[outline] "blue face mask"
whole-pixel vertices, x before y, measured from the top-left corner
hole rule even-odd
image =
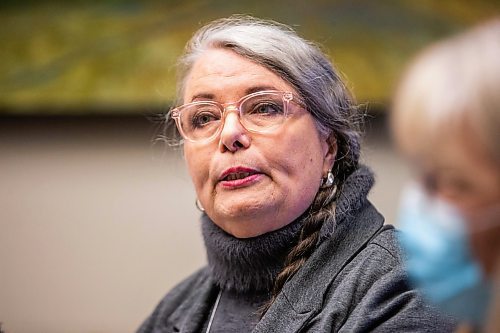
[[[442,200],[430,197],[420,186],[415,184],[406,189],[403,195],[399,219],[399,226],[401,230],[400,241],[406,256],[406,269],[411,283],[420,290],[426,299],[440,310],[459,319],[470,323],[476,326],[481,326],[485,319],[492,292],[492,285],[484,279],[480,266],[471,255],[466,229],[465,219],[454,207]]]

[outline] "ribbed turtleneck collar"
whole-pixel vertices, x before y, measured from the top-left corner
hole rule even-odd
[[[225,232],[209,219],[207,215],[202,215],[202,231],[207,253],[208,265],[212,277],[219,287],[239,292],[256,291],[266,291],[270,290],[275,277],[282,267],[287,254],[296,242],[300,231],[301,221],[297,220],[280,229],[257,237],[239,239]]]
[[[257,237],[241,239],[228,234],[211,221],[209,217],[204,214],[201,219],[202,225],[202,232],[207,252],[208,265],[211,275],[215,282],[220,288],[240,292],[248,292],[269,291],[273,284],[275,277],[282,268],[286,256],[290,249],[296,244],[302,224],[302,218],[297,219],[288,225],[280,229]],[[365,166],[360,166],[354,173],[349,176],[343,185],[336,206],[335,215],[327,219],[322,226],[319,243],[332,236],[336,224],[348,222],[367,200],[368,193],[374,182],[373,173]]]
[[[335,230],[335,226],[344,223],[348,223],[355,216],[355,212],[359,210],[367,201],[368,194],[375,182],[373,172],[366,166],[360,165],[346,180],[342,186],[336,203],[335,216],[332,216],[324,222],[320,232],[320,238],[319,243],[331,237]]]

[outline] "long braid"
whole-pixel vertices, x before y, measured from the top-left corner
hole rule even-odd
[[[314,251],[319,237],[321,228],[325,220],[333,215],[335,210],[336,186],[328,188],[320,189],[309,209],[308,213],[304,220],[299,239],[296,245],[291,249],[286,258],[284,267],[278,275],[275,280],[272,292],[271,299],[262,306],[260,312],[262,317],[274,302],[281,291],[285,283],[299,270]]]

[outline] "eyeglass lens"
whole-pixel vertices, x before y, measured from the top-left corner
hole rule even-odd
[[[240,115],[240,122],[247,130],[257,132],[264,132],[274,128],[283,123],[286,116],[286,108],[283,93],[266,93],[250,96],[242,100],[239,107]],[[196,102],[184,107],[180,113],[180,124],[183,134],[189,139],[194,141],[207,139],[214,135],[222,125],[222,121],[223,109],[222,105],[214,102]]]

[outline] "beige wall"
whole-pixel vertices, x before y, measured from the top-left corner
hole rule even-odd
[[[154,137],[154,126],[143,118],[115,119],[86,118],[73,120],[0,119],[0,320],[6,333],[33,332],[132,332],[151,311],[163,294],[177,282],[204,263],[205,258],[197,221],[198,214],[194,205],[195,196],[180,153],[151,146],[150,140]],[[396,202],[401,183],[407,178],[407,172],[388,144],[383,127],[375,124],[366,140],[364,159],[378,172],[378,181],[371,198],[389,220],[394,221]]]

